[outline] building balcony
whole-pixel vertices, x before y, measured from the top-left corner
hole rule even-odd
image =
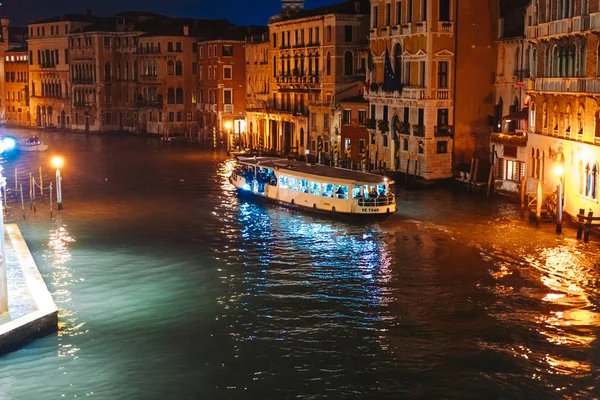
[[[404,86],[401,91],[385,91],[380,87],[375,90],[365,90],[365,98],[370,101],[374,101],[378,100],[388,102],[407,100],[426,100],[430,99],[441,100],[453,100],[453,94],[451,89],[428,89],[416,86]]]
[[[56,68],[56,64],[54,63],[42,63],[40,64],[39,64],[42,69],[51,69]]]
[[[158,75],[143,75],[143,74],[139,77],[143,80],[157,80],[159,79]]]
[[[452,138],[453,136],[453,126],[449,125],[437,125],[439,126],[435,126],[434,132],[434,136],[437,137],[448,137]]]
[[[412,23],[406,23],[402,25],[402,32],[400,32],[404,35],[408,35],[412,33]]]
[[[234,113],[234,105],[232,104],[224,104],[223,107],[223,111],[226,113]]]
[[[525,89],[528,91],[532,91],[550,93],[562,93],[585,94],[593,94],[600,95],[600,78],[558,77],[560,78],[536,78],[526,80]]]
[[[590,29],[596,31],[600,30],[600,12],[595,12],[597,13],[591,13],[589,17],[589,23]]]
[[[154,47],[146,48],[141,46],[136,49],[136,54],[141,55],[154,55],[152,54],[158,55],[162,53],[161,49],[156,47]]]
[[[161,100],[140,100],[136,101],[136,107],[141,108],[162,108],[163,106],[163,101]]]
[[[527,147],[527,140],[528,140],[526,132],[504,132],[502,133],[492,133],[490,140],[493,143],[523,147]]]
[[[438,32],[449,33],[454,33],[454,22],[452,21],[438,21]]]
[[[95,106],[95,103],[91,102],[73,102],[73,107],[78,108],[89,108]]]
[[[588,16],[577,16],[573,18],[572,29],[573,32],[576,33],[588,30],[590,29],[590,17]]]
[[[425,21],[420,21],[415,24],[416,28],[416,33],[418,34],[422,34],[427,32],[427,22]]]
[[[413,128],[412,133],[413,131],[413,136],[418,137],[425,137],[425,126],[416,124],[415,124],[411,127]]]
[[[75,85],[89,85],[97,83],[91,78],[87,78],[89,79],[73,79],[72,82]]]

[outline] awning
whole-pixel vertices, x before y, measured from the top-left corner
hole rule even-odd
[[[517,112],[512,113],[503,117],[503,120],[506,121],[527,120],[528,118],[528,108],[523,108],[523,109]]]

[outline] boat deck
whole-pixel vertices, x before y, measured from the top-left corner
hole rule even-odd
[[[387,184],[393,184],[393,181],[379,175],[363,172],[321,165],[315,164],[309,164],[293,160],[270,157],[238,157],[239,162],[246,164],[277,170],[286,170],[295,171],[301,173],[333,178],[337,179],[370,184],[378,184],[387,180]]]

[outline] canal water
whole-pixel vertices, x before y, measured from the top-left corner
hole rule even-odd
[[[398,192],[399,212],[384,222],[359,225],[300,214],[238,198],[226,179],[232,167],[224,154],[160,145],[156,141],[133,137],[101,137],[53,133],[40,136],[50,146],[48,152],[12,154],[3,160],[9,187],[14,186],[14,167],[27,191],[28,173],[42,167],[45,187],[54,173],[48,162],[55,153],[64,156],[64,212],[51,221],[47,197],[38,201],[35,215],[27,205],[25,221],[19,206],[9,201],[8,221],[18,223],[60,310],[60,332],[0,358],[0,399],[50,399],[91,397],[101,399],[234,399],[345,398],[350,399],[593,398],[599,396],[599,245],[578,242],[572,229],[557,237],[551,225],[533,226],[521,219],[516,205],[439,189]],[[25,132],[3,130],[5,134],[29,135]]]

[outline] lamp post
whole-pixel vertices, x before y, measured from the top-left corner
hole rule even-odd
[[[228,120],[224,124],[224,126],[226,130],[227,138],[227,143],[230,144],[231,144],[231,136],[232,122]],[[228,147],[232,147],[231,145]],[[230,150],[232,149],[227,149]]]
[[[556,220],[556,233],[558,234],[562,233],[563,202],[562,200],[563,196],[563,192],[562,177],[564,173],[564,168],[562,165],[558,165],[554,168],[554,172],[559,181],[558,185],[557,194]]]
[[[60,172],[60,168],[64,165],[64,161],[62,157],[54,157],[52,160],[52,164],[56,169],[56,186],[57,206],[59,211],[62,210],[62,178]]]

